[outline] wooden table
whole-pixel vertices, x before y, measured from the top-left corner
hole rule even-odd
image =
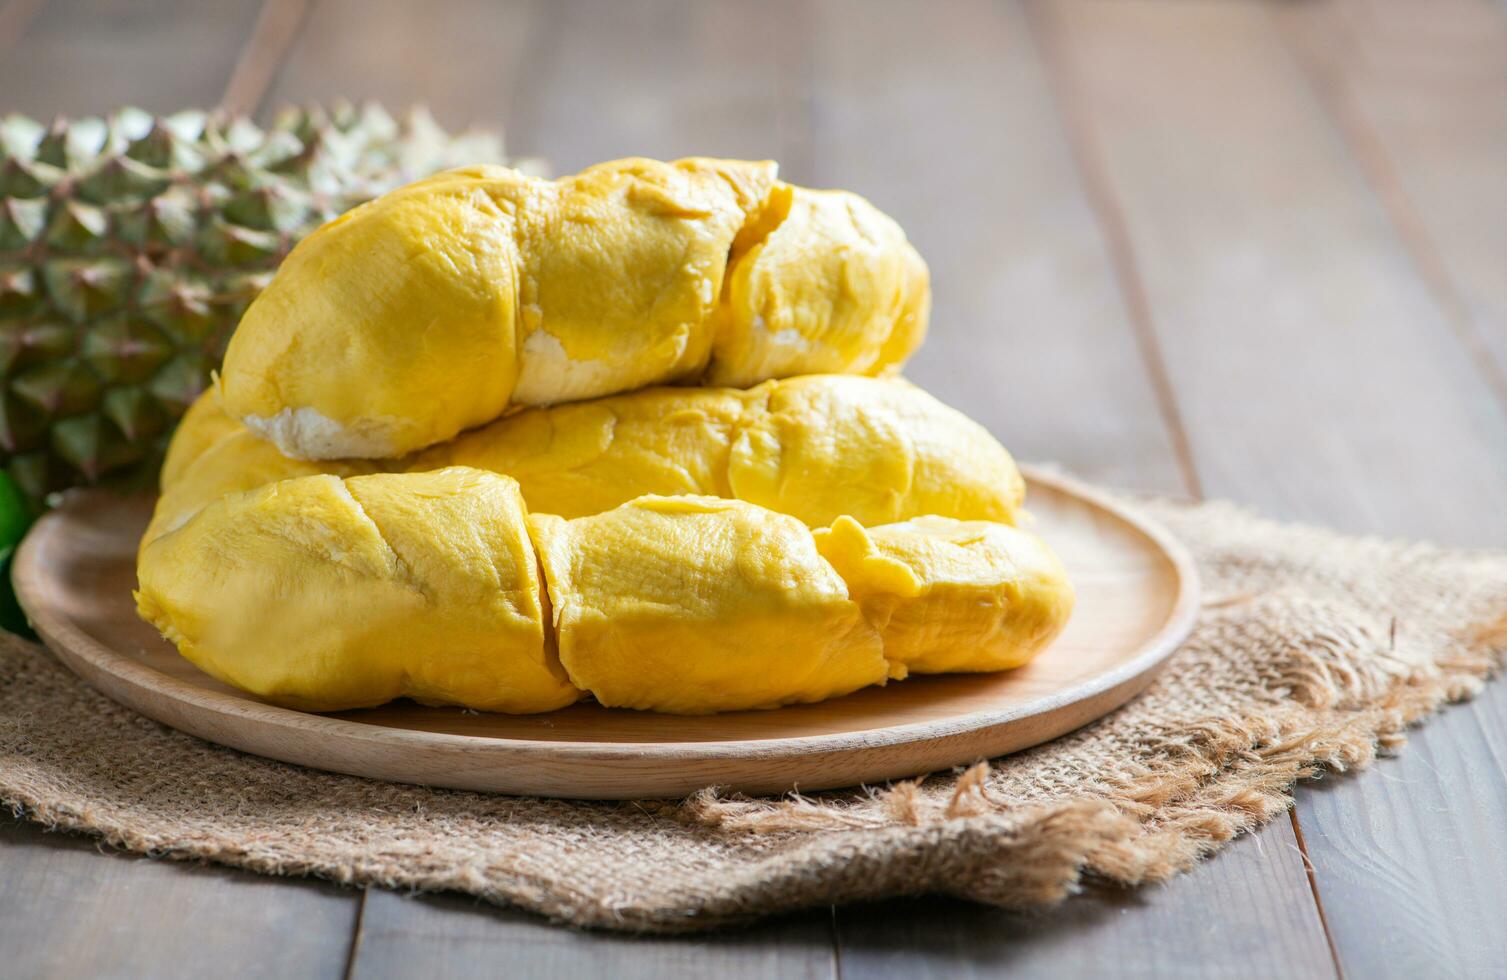
[[[81,115],[127,101],[158,111],[221,102],[263,113],[284,102],[345,96],[428,102],[445,123],[505,123],[512,149],[549,156],[559,171],[626,154],[778,157],[793,181],[858,189],[899,219],[931,263],[937,291],[932,339],[913,363],[913,378],[985,423],[1024,459],[1055,460],[1090,478],[1151,490],[1236,499],[1282,517],[1473,547],[1507,543],[1507,12],[1488,0],[1256,2],[1231,0],[1118,0],[1058,2],[473,2],[12,0],[0,4],[0,110]],[[91,841],[0,823],[0,970],[9,975],[561,975],[779,977],[974,975],[1485,976],[1507,972],[1507,684],[1423,728],[1398,760],[1298,788],[1296,809],[1169,886],[1088,896],[1042,916],[1021,916],[937,899],[812,912],[744,931],[682,941],[581,935],[455,897],[413,897],[105,854]]]

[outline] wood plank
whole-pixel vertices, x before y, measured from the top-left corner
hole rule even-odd
[[[1507,25],[1504,9],[1471,0],[1439,0],[1425,5],[1399,0],[1329,0],[1325,3],[1280,5],[1274,11],[1325,105],[1344,133],[1424,278],[1503,399],[1507,399],[1507,178]]]
[[[936,293],[932,334],[910,373],[918,382],[983,421],[1026,458],[1055,458],[1087,476],[1167,492],[1189,492],[1114,270],[1115,262],[1075,166],[1028,23],[1016,6],[954,4],[944,19],[912,4],[825,3],[813,19],[813,116],[818,120],[810,180],[858,188],[897,217],[932,264]],[[1290,822],[1280,820],[1168,887],[1105,900],[1073,901],[1057,912],[1027,917],[939,902],[881,904],[838,913],[843,976],[983,974],[1001,967],[1072,974],[1098,964],[1132,975],[1153,975],[1169,965],[1146,938],[1176,935],[1179,960],[1211,975],[1332,975],[1329,957]]]
[[[603,160],[638,155],[668,159],[689,155],[782,159],[786,170],[798,169],[811,142],[805,104],[807,80],[799,69],[810,44],[802,30],[802,5],[785,0],[763,5],[724,0],[654,0],[631,4],[601,4],[585,0],[567,0],[550,5],[546,33],[555,46],[537,59],[527,81],[535,97],[520,121],[523,146],[546,155],[563,174]]]
[[[1501,919],[1507,894],[1507,688],[1499,680],[1468,705],[1451,707],[1412,735],[1399,757],[1378,763],[1372,772],[1355,779],[1334,778],[1303,787],[1298,798],[1307,847],[1325,900],[1327,920],[1347,973],[1353,976],[1500,976],[1507,954]]]
[[[1442,310],[1499,398],[1507,399],[1507,22],[1503,9],[1465,0],[1445,0],[1424,6],[1382,0],[1347,1],[1276,7],[1279,28],[1296,51],[1321,101],[1338,125]],[[1428,899],[1397,911],[1413,921],[1406,932],[1376,932],[1370,907],[1335,901],[1328,912],[1333,929],[1352,948],[1365,950],[1364,967],[1460,973],[1500,966],[1503,948],[1499,935],[1464,927],[1441,933],[1433,910],[1452,905],[1439,891],[1464,864],[1476,864],[1480,840],[1496,840],[1507,808],[1507,690],[1496,684],[1466,710],[1451,710],[1414,736],[1399,766],[1406,785],[1420,777],[1440,787],[1471,786],[1472,804],[1442,828],[1431,809],[1444,798],[1431,792],[1420,807],[1397,807],[1388,788],[1366,781],[1327,783],[1304,795],[1306,808],[1314,814],[1309,831],[1317,874],[1342,884],[1344,893],[1360,894],[1385,881],[1393,892],[1423,894]],[[1444,863],[1437,873],[1418,878],[1408,864],[1376,859],[1402,840],[1407,854],[1429,854]],[[1501,860],[1486,865],[1502,876]]]
[[[1091,976],[1176,978],[1333,977],[1335,973],[1321,932],[1314,930],[1303,864],[1289,836],[1272,831],[1288,823],[1283,819],[1256,834],[1239,838],[1213,860],[1163,885],[1127,891],[1096,889],[1042,913],[1016,913],[945,899],[857,907],[839,912],[840,969],[845,980],[1012,977],[1022,979]],[[1261,928],[1249,927],[1248,918],[1253,907],[1265,918]]]
[[[1199,470],[1209,493],[1233,495],[1284,517],[1328,522],[1347,530],[1428,536],[1457,545],[1507,542],[1507,522],[1496,521],[1507,476],[1507,418],[1456,338],[1358,169],[1260,6],[1219,2],[1133,2],[1039,7],[1066,37],[1073,74],[1125,218]]]
[[[75,117],[106,112],[124,104],[164,113],[192,107],[213,107],[219,103],[227,80],[256,19],[259,5],[235,0],[150,0],[123,5],[105,0],[51,0],[32,18],[24,36],[0,58],[0,90],[5,96],[4,111],[16,111],[46,118],[58,114]]]
[[[416,103],[428,104],[443,124],[456,128],[467,125],[507,126],[511,138],[513,117],[528,101],[533,86],[529,76],[531,59],[544,57],[551,39],[542,33],[546,4],[532,0],[447,0],[443,3],[412,3],[405,0],[322,0],[313,5],[264,103],[271,111],[286,104],[341,99],[381,101],[395,112]],[[510,139],[516,150],[530,151]]]
[[[801,38],[781,36],[783,6],[765,7],[730,1],[654,0],[629,6],[578,0],[555,2],[457,0],[437,8],[391,0],[376,6],[357,0],[326,0],[315,8],[272,93],[269,104],[339,97],[380,99],[395,107],[414,100],[428,104],[443,124],[503,126],[512,152],[544,156],[563,174],[602,160],[637,154],[666,158],[694,154],[750,157],[787,156],[804,140],[803,102],[796,85],[780,68]]]
[[[1275,515],[1321,521],[1356,531],[1432,537],[1454,544],[1507,543],[1501,503],[1507,478],[1507,419],[1356,164],[1263,7],[1221,3],[1072,3],[1039,7],[1064,58],[1129,234],[1201,477],[1211,494],[1237,497]],[[1507,813],[1501,801],[1504,691],[1499,687],[1418,736],[1416,748],[1365,778],[1337,780],[1327,789],[1299,788],[1298,811],[1342,968],[1357,975],[1420,972],[1461,975],[1499,970],[1507,944],[1496,922],[1507,896]],[[1472,786],[1470,806],[1458,806],[1461,783]]]
[[[0,823],[0,943],[7,977],[199,977],[221,975],[229,968],[237,977],[339,977],[344,974],[360,893],[323,882],[270,878],[214,867],[154,860],[103,849],[92,839],[44,830],[7,816]]]
[[[500,973],[528,977],[580,977],[609,975],[622,980],[655,980],[676,976],[810,980],[836,977],[830,914],[827,910],[766,922],[747,929],[684,937],[642,937],[572,931],[527,914],[493,907],[462,896],[408,896],[372,889],[368,894],[352,976],[361,980],[429,976],[452,978],[495,977]]]

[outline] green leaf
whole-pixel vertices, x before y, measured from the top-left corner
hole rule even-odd
[[[12,479],[6,474],[0,472],[0,628],[29,638],[36,639],[15,597],[11,580],[11,565],[15,549],[31,523],[32,513],[25,497]]]

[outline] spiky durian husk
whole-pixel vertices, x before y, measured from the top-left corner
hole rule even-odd
[[[111,116],[45,125],[15,114],[0,120],[0,465],[35,503],[53,490],[114,476],[153,472],[168,435],[187,406],[203,390],[239,317],[292,245],[319,224],[387,189],[448,166],[504,160],[500,135],[484,133],[448,134],[420,109],[397,121],[378,106],[288,109],[265,129],[244,117],[190,111],[159,118],[130,108]]]

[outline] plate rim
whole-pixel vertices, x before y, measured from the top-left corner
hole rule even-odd
[[[152,668],[95,640],[39,598],[43,573],[37,556],[69,502],[42,516],[24,538],[16,554],[12,575],[17,598],[34,628],[54,655],[98,690],[81,667],[101,671],[150,694],[165,695],[196,708],[286,730],[306,733],[313,727],[329,735],[390,747],[405,745],[487,752],[527,751],[575,761],[608,761],[630,758],[637,762],[710,761],[778,756],[788,758],[876,749],[989,729],[1101,697],[1125,685],[1127,692],[1096,718],[1115,709],[1139,693],[1157,671],[1191,632],[1201,605],[1201,584],[1195,561],[1185,545],[1155,519],[1076,478],[1050,469],[1023,464],[1020,468],[1026,480],[1084,500],[1143,534],[1168,559],[1177,578],[1177,598],[1166,620],[1127,660],[1110,670],[1031,701],[935,719],[867,729],[768,738],[686,742],[566,741],[425,731],[360,722],[273,705],[229,693],[206,690]]]

